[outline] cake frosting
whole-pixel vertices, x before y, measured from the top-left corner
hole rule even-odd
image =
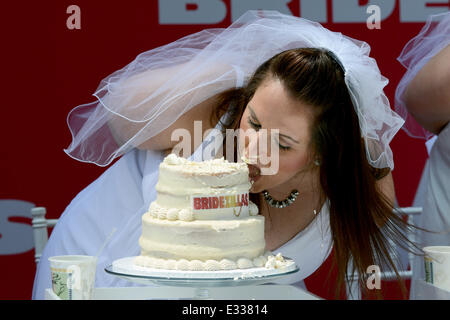
[[[136,265],[146,267],[179,270],[221,270],[242,269],[265,266],[269,262],[270,252],[265,252],[264,225],[264,217],[258,214],[258,207],[249,200],[250,183],[248,178],[249,172],[246,163],[230,163],[222,158],[200,162],[194,162],[170,153],[160,165],[158,181],[156,187],[157,197],[150,205],[149,210],[142,216],[142,234],[139,240],[141,254],[135,260]]]

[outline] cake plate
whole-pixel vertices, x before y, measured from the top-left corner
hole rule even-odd
[[[274,280],[296,273],[299,269],[293,260],[285,257],[285,265],[281,268],[271,268],[259,267],[244,269],[225,270],[213,271],[197,271],[171,270],[151,268],[136,266],[134,262],[135,257],[128,257],[116,260],[110,265],[105,268],[105,271],[110,274],[132,282],[147,285],[151,284],[180,287],[191,287],[195,288],[195,296],[191,299],[208,299],[210,296],[208,288],[213,287],[243,286],[250,285],[257,285],[271,282]]]

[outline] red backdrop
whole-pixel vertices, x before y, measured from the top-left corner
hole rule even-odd
[[[0,199],[19,199],[29,201],[47,208],[47,218],[58,218],[73,197],[105,170],[94,165],[81,163],[70,158],[62,151],[71,142],[71,135],[66,126],[66,116],[73,107],[95,100],[92,95],[101,79],[132,61],[139,53],[167,43],[207,27],[226,27],[231,23],[233,7],[237,1],[224,0],[225,15],[220,23],[208,24],[159,24],[160,15],[158,1],[154,0],[104,1],[31,1],[26,4],[9,1],[3,5],[2,27],[4,44],[2,48],[3,82],[2,131]],[[330,0],[316,1],[325,4],[323,13],[326,19],[325,27],[367,42],[372,46],[372,55],[377,61],[382,72],[390,81],[385,91],[392,104],[396,85],[405,71],[396,59],[406,42],[422,28],[424,20],[415,22],[402,22],[400,9],[406,10],[406,1],[400,6],[399,0],[392,0],[394,4],[392,12],[381,21],[381,29],[368,29],[365,22],[335,22],[337,9]],[[398,201],[401,206],[411,205],[426,158],[426,151],[423,141],[410,138],[401,131],[395,138],[391,145],[394,152],[395,166],[393,173]],[[35,270],[33,249],[24,253],[0,256],[0,299],[30,299]],[[329,259],[318,271],[305,281],[311,291],[325,298],[332,298],[333,277],[328,284],[323,284],[331,264]],[[65,10],[74,3],[81,9],[81,29],[69,30],[65,24],[69,15]],[[352,2],[362,7],[378,1],[336,0],[334,4],[338,6],[348,5]],[[296,16],[301,15],[300,0],[288,1],[288,9]],[[383,292],[388,298],[398,298],[398,291],[393,285],[385,285]],[[203,1],[186,1],[185,8],[193,11],[201,9]],[[29,218],[15,219],[9,216],[9,222],[32,224]],[[429,5],[422,5],[424,13],[437,1],[429,1]],[[0,242],[9,240],[0,233]]]

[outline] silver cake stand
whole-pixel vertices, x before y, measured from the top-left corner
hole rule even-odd
[[[299,269],[293,260],[284,257],[286,264],[281,268],[268,268],[262,267],[243,269],[212,271],[192,271],[170,270],[141,267],[134,264],[135,257],[129,257],[116,260],[104,269],[107,273],[132,282],[147,285],[153,284],[165,286],[184,287],[190,287],[195,288],[195,293],[192,299],[207,299],[211,296],[208,288],[213,287],[220,287],[258,285],[271,282],[277,279],[290,275],[299,271]]]

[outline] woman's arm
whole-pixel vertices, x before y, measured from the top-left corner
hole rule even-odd
[[[416,120],[421,125],[427,130],[438,135],[450,120],[450,46],[447,46],[432,58],[428,62],[417,74],[413,80],[409,84],[405,91],[404,96],[405,105],[410,113]]]
[[[219,65],[214,68],[198,70],[189,83],[177,84],[177,88],[171,88],[170,96],[177,96],[181,91],[186,94],[177,97],[169,108],[177,108],[181,110],[198,97],[206,97],[180,116],[174,111],[173,116],[179,116],[170,126],[138,145],[138,149],[164,150],[173,148],[179,141],[171,141],[171,134],[176,129],[188,129],[193,139],[194,121],[202,121],[203,132],[216,124],[210,124],[210,118],[217,101],[217,96],[225,89],[234,85],[234,80],[229,75],[226,81],[218,82],[213,85],[203,86],[197,86],[230,71],[226,65]],[[160,94],[160,87],[176,81],[177,75],[183,72],[186,64],[156,70],[148,70],[124,80],[119,87],[120,92],[115,94],[119,97],[126,97],[119,101],[111,98],[110,104],[117,104],[121,114],[132,119],[143,119],[149,110],[160,103],[163,99],[167,99],[167,93]],[[118,145],[122,145],[137,133],[145,126],[147,122],[135,122],[129,121],[119,116],[111,115],[108,124],[110,130]],[[191,151],[195,148],[192,138]],[[165,121],[170,121],[167,115]]]
[[[170,150],[181,141],[176,140],[172,140],[172,133],[178,129],[184,129],[189,132],[191,139],[191,151],[196,149],[202,141],[204,132],[216,125],[210,122],[211,114],[215,109],[217,97],[214,96],[202,102],[185,113],[166,129],[146,141],[137,147],[140,149],[153,150]],[[194,136],[195,132],[194,127],[194,122],[200,121],[202,130],[202,139],[195,139]]]

